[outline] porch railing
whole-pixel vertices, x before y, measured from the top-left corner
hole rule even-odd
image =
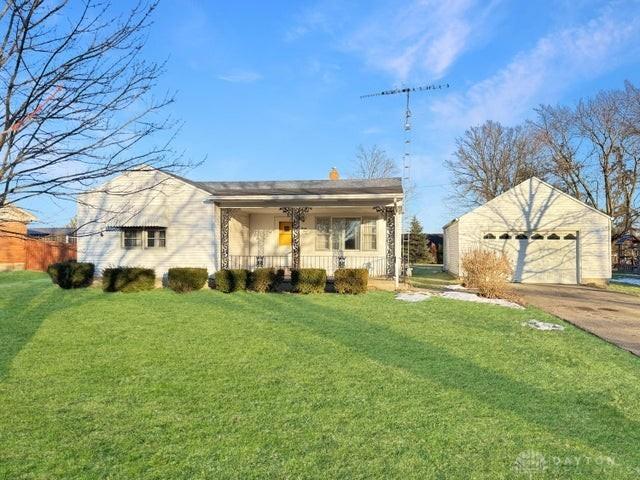
[[[291,262],[289,257],[285,256],[256,256],[234,255],[229,255],[229,269],[241,269],[254,270],[257,268],[264,268],[285,269],[291,267]]]
[[[339,268],[367,268],[371,277],[381,277],[386,275],[386,258],[382,256],[309,256],[301,255],[301,268],[319,268],[327,270],[327,275],[332,276],[335,271]]]
[[[332,276],[337,268],[367,268],[371,277],[382,277],[386,275],[387,259],[383,256],[315,256],[301,255],[301,268],[319,268],[327,270],[327,276]],[[286,256],[261,256],[229,255],[229,268],[234,269],[244,269],[253,270],[257,268],[265,268],[286,269],[291,268],[292,263],[290,257]]]

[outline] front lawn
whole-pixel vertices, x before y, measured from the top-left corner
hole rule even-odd
[[[166,290],[127,294],[106,294],[98,289],[61,291],[40,274],[0,274],[0,478],[125,478],[385,478],[637,478],[640,465],[640,359],[568,325],[564,332],[540,332],[520,325],[530,319],[558,321],[536,310],[516,310],[439,298],[413,304],[395,301],[392,293],[377,292],[359,296],[199,292],[183,295]]]
[[[460,284],[459,280],[450,274],[443,271],[441,265],[415,265],[412,269],[412,277],[410,277],[409,282],[412,287],[422,288],[439,291],[445,290],[447,285]]]

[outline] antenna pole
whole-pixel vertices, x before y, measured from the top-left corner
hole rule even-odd
[[[403,173],[402,178],[404,195],[411,186],[411,158],[410,154],[411,146],[411,122],[410,99],[410,91],[406,91],[406,100],[405,123],[404,129],[405,133],[403,163]],[[405,264],[405,277],[408,273],[408,270],[410,266],[410,229],[407,228],[408,224],[408,220],[404,214],[406,210],[406,196],[403,205],[403,227],[406,231]]]
[[[410,93],[432,90],[447,89],[451,85],[447,84],[417,86],[419,87],[405,87],[397,89],[387,90],[371,94],[361,95],[361,99],[378,96],[384,96],[400,94],[406,94],[406,105],[404,131],[404,149],[402,167],[402,177],[403,191],[406,193],[411,187],[411,124]],[[401,257],[401,262],[404,258],[405,266],[405,277],[410,267],[410,228],[409,228],[410,220],[404,215],[407,211],[407,200],[405,196],[403,203],[403,226],[403,230],[406,230],[406,247],[401,243],[401,248],[405,249]],[[401,234],[401,240],[404,235]]]

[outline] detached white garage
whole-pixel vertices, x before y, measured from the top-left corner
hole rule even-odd
[[[611,221],[610,217],[544,182],[537,178],[533,177],[483,205],[444,225],[444,270],[461,277],[460,260],[465,253],[476,248],[501,251],[507,254],[513,266],[513,282],[574,284],[581,283],[605,283],[611,278]]]

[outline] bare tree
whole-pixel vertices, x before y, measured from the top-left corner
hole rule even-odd
[[[624,90],[601,91],[593,97],[579,101],[575,108],[543,106],[536,110],[537,118],[531,124],[536,131],[549,162],[552,181],[569,193],[613,217],[613,240],[630,231],[640,218],[639,184],[640,178],[640,91],[627,81]]]
[[[482,126],[472,127],[456,140],[457,148],[452,158],[444,163],[451,173],[455,199],[466,205],[479,205],[496,197],[531,176],[546,177],[546,170],[540,158],[538,142],[528,129],[523,127],[504,127],[499,122],[487,121]]]
[[[357,150],[356,156],[354,160],[353,170],[351,176],[354,178],[369,179],[393,177],[399,175],[399,170],[394,160],[387,155],[386,151],[374,145],[368,149],[360,145]]]
[[[68,199],[101,179],[145,165],[171,170],[182,166],[170,146],[177,124],[161,112],[174,100],[171,94],[154,97],[153,92],[164,65],[144,60],[141,55],[156,4],[142,2],[126,12],[116,13],[114,4],[100,0],[85,0],[81,2],[30,0],[8,0],[0,10],[0,98],[3,104],[0,131],[0,206],[34,196],[46,195]],[[158,144],[154,141],[156,133],[164,133]]]

